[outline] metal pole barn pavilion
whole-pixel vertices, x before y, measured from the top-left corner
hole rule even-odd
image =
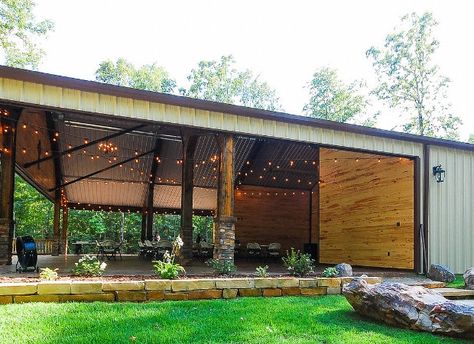
[[[0,264],[11,264],[13,229],[13,199],[15,170],[54,204],[54,254],[64,253],[67,236],[67,209],[82,209],[142,213],[142,239],[151,238],[153,228],[153,213],[181,214],[181,229],[185,247],[183,255],[192,258],[192,214],[214,215],[214,258],[233,261],[236,239],[243,245],[250,242],[279,242],[283,249],[308,247],[315,250],[319,262],[330,264],[347,262],[353,265],[423,271],[429,263],[443,263],[460,273],[474,264],[474,145],[293,115],[140,90],[7,67],[0,67],[1,178],[0,235]]]

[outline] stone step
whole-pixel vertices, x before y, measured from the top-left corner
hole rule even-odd
[[[449,299],[465,299],[474,298],[474,290],[461,289],[455,288],[437,288],[436,291],[439,292],[445,297]]]

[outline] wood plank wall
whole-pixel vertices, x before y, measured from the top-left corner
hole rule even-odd
[[[268,244],[273,242],[277,242],[281,243],[283,251],[292,247],[302,250],[303,244],[308,242],[309,236],[309,192],[307,191],[301,196],[301,191],[249,186],[241,185],[235,194],[235,208],[234,213],[237,218],[235,230],[236,238],[241,243],[241,247],[245,247],[248,242],[257,242],[261,244]]]
[[[331,264],[343,262],[361,266],[409,269],[414,269],[414,162],[408,159],[393,157],[380,157],[375,155],[321,148],[320,153],[321,160],[320,209],[320,262]]]

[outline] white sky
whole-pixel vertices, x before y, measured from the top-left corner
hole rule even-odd
[[[386,35],[399,23],[399,17],[409,12],[432,11],[439,24],[435,34],[441,43],[436,59],[442,73],[451,79],[450,96],[454,112],[463,118],[462,139],[467,139],[469,133],[474,133],[474,107],[472,82],[474,78],[474,47],[471,40],[474,30],[473,12],[474,1],[419,1],[409,0],[387,1],[374,0],[342,1],[196,1],[123,1],[87,0],[75,1],[53,0],[37,0],[36,17],[51,19],[55,24],[55,29],[43,46],[47,54],[39,70],[51,73],[93,80],[99,61],[123,57],[137,65],[155,62],[166,68],[179,85],[184,85],[189,71],[202,59],[217,59],[222,55],[233,54],[240,68],[249,68],[276,89],[286,112],[300,114],[308,96],[305,86],[317,68],[327,66],[337,68],[341,78],[348,82],[354,79],[364,79],[373,85],[374,77],[372,67],[364,52],[372,45],[381,46]],[[389,129],[393,126],[393,112],[388,111],[379,120],[378,126]]]

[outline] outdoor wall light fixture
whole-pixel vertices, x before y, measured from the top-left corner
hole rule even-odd
[[[445,176],[445,171],[442,167],[441,165],[438,165],[433,167],[433,174],[435,177],[437,182],[439,183],[444,182]]]

